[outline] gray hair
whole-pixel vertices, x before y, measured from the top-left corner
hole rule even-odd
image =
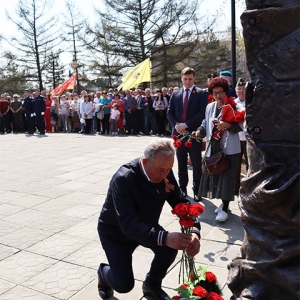
[[[152,140],[149,145],[145,148],[144,153],[144,157],[148,159],[151,162],[156,155],[156,154],[160,152],[167,156],[175,156],[175,149],[173,143],[174,142],[170,139],[164,138],[161,139],[157,138],[153,140]]]

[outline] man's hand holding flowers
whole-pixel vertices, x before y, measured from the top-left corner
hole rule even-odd
[[[193,257],[197,254],[199,253],[200,249],[200,241],[199,236],[193,233],[191,241],[189,245],[186,249],[186,253],[188,257]]]
[[[192,239],[191,235],[185,233],[181,233],[173,232],[174,233],[169,233],[167,234],[166,243],[167,246],[174,249],[181,250],[188,248],[190,246]]]
[[[200,250],[200,241],[198,235],[193,233],[192,235],[184,233],[178,233],[174,232],[172,233],[168,233],[166,240],[166,245],[171,248],[179,250],[184,250],[185,248],[186,254],[190,257],[194,257]]]
[[[175,126],[175,130],[180,134],[184,134],[186,132],[187,126],[185,123],[177,123]]]

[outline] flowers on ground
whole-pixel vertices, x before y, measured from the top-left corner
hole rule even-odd
[[[174,296],[170,299],[177,300],[225,300],[221,295],[221,290],[217,282],[217,278],[214,273],[207,271],[207,266],[206,268],[199,266],[196,276],[190,277],[186,282],[175,289],[179,294]]]
[[[192,145],[192,140],[193,138],[196,142],[200,142],[203,140],[199,137],[195,135],[197,134],[194,132],[191,133],[187,131],[187,132],[183,134],[176,136],[178,135],[172,135],[173,143],[174,147],[177,148],[181,146],[183,142],[185,147],[190,148]]]

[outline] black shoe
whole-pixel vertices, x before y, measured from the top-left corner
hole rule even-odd
[[[181,189],[181,193],[180,198],[185,199],[187,197],[187,193],[186,189]]]
[[[183,192],[182,192],[180,196],[180,198],[185,199],[187,196],[187,194]]]
[[[101,299],[110,299],[112,296],[113,298],[113,290],[105,281],[102,274],[102,268],[105,266],[109,266],[106,264],[100,264],[100,269],[99,267],[100,276],[98,273],[98,292]]]
[[[194,195],[194,201],[197,202],[203,201],[202,200],[202,198],[200,197],[197,196],[199,195]]]
[[[142,288],[144,296],[149,296],[156,300],[169,300],[170,298],[166,292],[165,292],[160,288],[155,290],[147,286],[146,285],[144,281],[143,284]]]

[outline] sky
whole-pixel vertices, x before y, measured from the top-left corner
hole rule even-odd
[[[214,15],[218,16],[217,28],[214,29],[217,31],[221,31],[231,26],[231,0],[201,0],[200,5],[200,15],[205,17],[210,15],[212,16]],[[17,36],[18,32],[13,23],[7,20],[5,11],[6,11],[13,16],[15,9],[17,6],[18,0],[0,0],[0,33],[7,37],[12,36]],[[83,18],[91,18],[93,15],[93,10],[95,6],[101,9],[102,0],[73,0],[76,4],[82,13]],[[236,25],[238,29],[242,28],[240,24],[240,17],[241,13],[245,10],[245,0],[236,0],[236,6],[235,4],[236,12]],[[64,0],[53,0],[53,9],[52,7],[54,13],[60,13],[63,9]],[[65,63],[68,61],[72,62],[72,54],[68,53],[62,53],[60,57],[61,61]]]

